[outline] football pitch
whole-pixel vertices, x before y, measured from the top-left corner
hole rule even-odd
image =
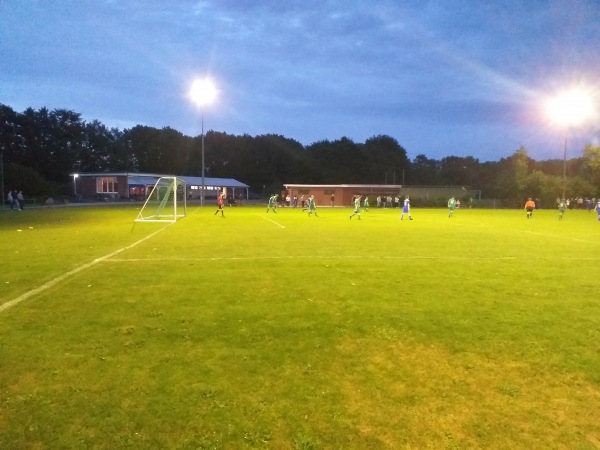
[[[225,218],[213,215],[215,207],[188,207],[188,216],[174,224],[134,223],[138,209],[132,205],[0,211],[2,274],[0,281],[0,448],[5,449],[373,449],[589,449],[600,448],[600,226],[594,213],[569,210],[560,222],[556,210],[537,210],[529,221],[522,210],[457,210],[450,219],[445,209],[412,209],[413,220],[400,220],[400,209],[372,209],[350,219],[351,208],[317,208],[319,218],[289,207],[266,213],[266,206],[225,207]]]

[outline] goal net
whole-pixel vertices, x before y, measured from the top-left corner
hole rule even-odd
[[[181,218],[186,216],[186,189],[184,181],[175,177],[160,177],[155,184],[152,189],[138,215],[134,222],[174,222]]]

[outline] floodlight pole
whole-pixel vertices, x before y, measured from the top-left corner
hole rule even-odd
[[[567,138],[568,132],[565,132],[564,146],[563,161],[563,186],[562,199],[565,200],[566,190],[566,176],[567,156]]]
[[[205,194],[205,157],[204,134],[204,107],[202,104],[201,109],[201,166],[202,164],[201,171],[201,182],[202,186],[201,195],[201,206],[204,206]]]
[[[565,200],[567,183],[566,177],[567,155],[567,141],[569,130],[572,127],[580,124],[587,119],[594,115],[594,107],[590,96],[586,89],[575,87],[561,93],[546,103],[547,112],[552,119],[565,127],[565,135],[563,151],[563,189],[562,195]]]
[[[205,178],[205,155],[204,110],[204,106],[212,101],[216,95],[216,91],[210,80],[206,79],[202,80],[196,80],[193,84],[190,93],[193,100],[201,109],[201,159],[202,157],[201,166],[201,189],[202,189],[200,197],[201,201],[201,206],[204,206],[206,185]]]

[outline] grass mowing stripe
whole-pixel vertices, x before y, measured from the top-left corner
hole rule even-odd
[[[0,305],[0,312],[10,308],[31,297],[54,286],[69,277],[75,274],[87,269],[124,251],[130,249],[143,242],[153,237],[173,223],[169,223],[168,225],[135,242],[134,243],[117,250],[109,254],[82,265],[60,276],[55,278],[36,288],[25,293],[14,299]]]
[[[577,261],[599,261],[600,257],[543,257],[539,256],[523,257],[510,256],[500,257],[469,257],[447,256],[366,256],[362,255],[324,256],[308,255],[304,256],[300,255],[290,255],[288,256],[259,256],[237,257],[187,257],[183,258],[179,257],[173,258],[107,258],[103,260],[106,262],[179,262],[202,261],[249,261],[272,260],[308,260],[312,259],[319,260],[349,260],[354,259],[377,260],[439,260],[462,261],[470,261],[474,260],[485,261],[526,260],[548,260]]]

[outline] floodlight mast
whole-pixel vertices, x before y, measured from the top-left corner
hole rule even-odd
[[[565,199],[566,195],[566,176],[567,154],[567,141],[569,129],[580,125],[593,115],[594,109],[590,95],[583,89],[575,88],[563,91],[547,102],[546,109],[549,117],[556,123],[565,128],[565,134],[563,152],[563,185],[562,198]]]
[[[204,206],[205,194],[205,161],[204,138],[204,107],[212,103],[216,99],[217,91],[214,85],[210,79],[206,78],[202,79],[197,79],[193,82],[189,93],[192,100],[196,105],[200,107],[201,111],[201,177],[202,181],[201,192],[201,206]]]

